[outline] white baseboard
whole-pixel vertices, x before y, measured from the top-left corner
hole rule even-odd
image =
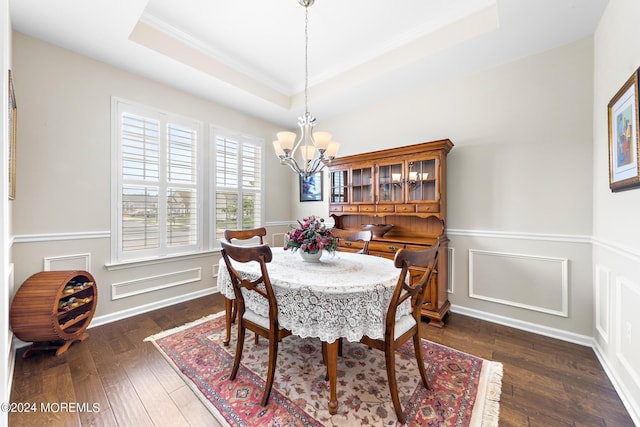
[[[594,339],[592,347],[596,356],[616,391],[622,402],[636,426],[640,426],[640,410],[629,397],[631,394],[623,383],[617,380],[617,376],[613,369],[609,366],[608,360],[597,344],[598,343]]]
[[[88,329],[131,317],[140,314],[191,300],[219,292],[218,291],[217,287],[194,292],[159,301],[114,313],[93,318],[88,328]],[[30,343],[21,341],[14,336],[12,344],[14,348],[12,352],[15,358],[15,350],[19,349],[30,344]]]
[[[125,310],[93,318],[89,328],[95,327],[106,324],[151,311],[191,300],[213,294],[218,292],[217,287],[194,292],[151,303]]]
[[[557,339],[589,347],[593,347],[593,338],[589,336],[577,334],[561,330],[519,320],[489,313],[452,304],[451,309],[452,312],[461,314],[514,328]]]

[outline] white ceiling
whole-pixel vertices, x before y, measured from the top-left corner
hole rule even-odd
[[[304,111],[304,33],[305,9],[294,0],[9,0],[9,7],[14,30],[161,82],[210,100],[287,127],[295,127],[296,118]],[[608,0],[318,0],[309,9],[309,110],[318,120],[413,90],[572,42],[592,34]]]

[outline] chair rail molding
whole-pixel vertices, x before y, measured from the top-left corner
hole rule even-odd
[[[447,235],[452,236],[475,237],[510,239],[529,240],[545,241],[564,242],[587,244],[592,242],[591,236],[585,235],[557,234],[537,233],[506,231],[483,230],[463,229],[455,229],[447,228]]]

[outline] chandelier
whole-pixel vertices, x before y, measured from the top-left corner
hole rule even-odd
[[[305,113],[297,119],[300,130],[300,138],[296,141],[296,133],[284,131],[276,133],[278,140],[273,142],[273,146],[281,164],[286,164],[296,173],[305,178],[320,171],[335,158],[340,144],[331,140],[332,136],[329,132],[313,132],[316,118],[308,112],[308,8],[313,5],[315,0],[298,0],[299,4],[305,7],[305,86],[304,91]]]

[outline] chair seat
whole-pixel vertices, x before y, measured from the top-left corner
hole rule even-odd
[[[269,322],[269,318],[260,315],[256,313],[252,310],[246,307],[243,318],[247,320],[260,326],[268,330],[270,326]]]
[[[416,325],[415,318],[411,315],[404,315],[397,319],[396,322],[394,332],[394,340],[398,339],[402,335]]]

